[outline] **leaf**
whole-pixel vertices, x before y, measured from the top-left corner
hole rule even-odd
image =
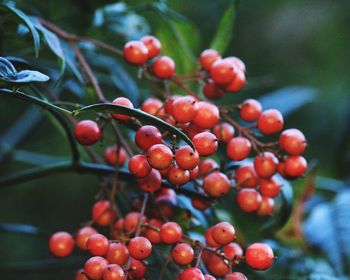
[[[17,73],[16,73],[14,77],[10,79],[5,79],[8,81],[12,83],[22,83],[41,82],[45,82],[49,80],[50,78],[46,75],[38,71],[28,70],[24,70]]]
[[[8,60],[2,57],[0,57],[0,77],[6,76],[10,76],[15,74],[17,72],[15,68],[12,63]]]
[[[309,244],[320,249],[328,258],[338,275],[342,275],[346,269],[350,267],[350,203],[349,205],[350,197],[350,192],[348,189],[339,193],[331,203],[321,203],[312,209],[304,224],[304,234]]]
[[[122,114],[134,117],[146,122],[152,124],[165,130],[177,136],[183,140],[187,143],[193,148],[194,148],[192,141],[187,137],[187,135],[178,129],[164,121],[140,110],[124,106],[112,104],[93,104],[74,111],[73,110],[73,115],[77,115],[86,112],[114,113]]]
[[[55,162],[61,161],[66,159],[61,157],[53,156],[45,154],[41,154],[33,152],[22,150],[16,150],[13,155],[13,159],[20,162],[23,162],[34,165],[42,165],[51,164]]]
[[[30,31],[32,35],[34,44],[34,46],[36,57],[38,57],[40,46],[40,38],[39,34],[35,28],[32,22],[28,16],[20,10],[7,4],[0,4],[0,10],[7,12],[10,12],[16,16],[22,21],[23,21]]]
[[[18,233],[35,235],[39,235],[48,236],[48,232],[34,226],[25,224],[13,224],[1,223],[0,226],[0,232],[13,233]]]
[[[61,43],[66,61],[67,64],[75,76],[81,84],[84,84],[84,79],[82,74],[81,73],[77,64],[76,57],[73,51],[69,45],[68,43],[62,41]]]
[[[231,3],[223,15],[219,23],[217,28],[217,32],[214,37],[210,45],[210,47],[214,49],[223,54],[225,52],[231,41],[233,36],[233,30],[235,11],[235,7],[234,2],[235,1],[231,0]]]
[[[295,111],[306,104],[312,102],[315,98],[317,93],[315,89],[310,87],[302,86],[289,86],[291,87],[286,87],[265,95],[259,99],[264,109],[276,108],[281,111],[281,113],[285,116]]]

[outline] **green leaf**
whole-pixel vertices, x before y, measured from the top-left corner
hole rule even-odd
[[[9,76],[13,75],[17,72],[15,68],[12,63],[8,60],[2,57],[0,57],[0,77],[5,76]]]
[[[27,26],[31,33],[33,38],[34,46],[36,57],[38,57],[40,46],[40,38],[39,34],[35,28],[32,22],[28,16],[20,10],[7,4],[1,4],[0,7],[0,11],[10,12],[11,13],[18,17],[19,20],[25,23],[26,27]]]
[[[112,104],[93,104],[74,111],[73,110],[73,115],[77,115],[86,112],[112,113],[122,114],[134,117],[146,122],[152,124],[165,130],[170,132],[170,133],[175,135],[186,142],[193,148],[194,148],[192,141],[187,137],[187,135],[178,129],[164,121],[158,118],[144,112],[140,110],[124,106]]]
[[[217,32],[214,37],[210,45],[210,47],[218,51],[223,54],[225,52],[231,41],[233,36],[233,29],[235,13],[235,5],[233,0],[231,0],[231,3],[223,15],[219,23],[217,28]]]

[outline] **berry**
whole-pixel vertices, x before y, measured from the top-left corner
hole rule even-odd
[[[161,48],[161,44],[159,40],[155,37],[150,35],[145,35],[147,36],[143,36],[140,41],[144,43],[148,50],[148,58],[150,59],[160,54]]]
[[[275,178],[271,178],[269,179],[260,179],[259,181],[260,191],[263,196],[267,196],[273,198],[277,196],[280,192],[281,186]]]
[[[61,231],[62,232],[57,232],[53,234],[50,238],[49,243],[49,247],[51,254],[52,254],[56,257],[66,257],[72,254],[72,252],[74,248],[74,240],[72,236],[69,233]]]
[[[160,131],[155,127],[150,125],[146,125],[141,127],[136,131],[135,137],[135,141],[139,148],[140,147],[143,151],[147,151],[153,145],[161,143],[162,139],[162,137]]]
[[[244,63],[241,59],[237,57],[232,56],[230,57],[225,58],[225,60],[231,61],[240,71],[246,72],[246,67]]]
[[[147,159],[149,163],[153,168],[160,169],[164,169],[168,168],[171,164],[173,160],[173,154],[170,148],[167,146],[163,144],[158,144],[151,146],[147,151]]]
[[[160,235],[159,231],[157,231],[151,228],[147,228],[147,229],[144,234],[147,239],[153,244],[159,244],[161,241]],[[154,227],[159,228],[161,227],[163,223],[161,220],[156,219],[152,219],[147,223],[150,225]]]
[[[207,280],[216,280],[216,278],[211,275],[207,274],[205,276],[204,274],[204,279]]]
[[[76,272],[75,277],[74,279],[77,280],[89,280],[84,270],[82,269],[80,269],[80,270]]]
[[[244,165],[246,166],[241,166],[238,168],[237,169],[235,175],[236,183],[242,187],[249,188],[253,188],[257,186],[258,182],[258,178],[254,168],[252,165]]]
[[[245,74],[243,71],[239,70],[240,71],[236,71],[236,75],[234,79],[227,85],[225,87],[225,91],[232,92],[236,92],[242,89],[246,84],[246,79]]]
[[[168,171],[167,176],[168,181],[174,185],[178,186],[187,183],[190,179],[190,174],[188,170],[184,170],[180,168],[177,166],[171,166]]]
[[[270,110],[263,111],[259,117],[258,122],[258,127],[261,132],[265,134],[273,134],[282,130],[284,123],[283,117],[280,111],[279,111],[275,109],[268,109]]]
[[[290,155],[292,155],[296,156],[301,154],[305,151],[307,144],[306,145],[306,140],[304,135],[300,130],[296,129],[288,129],[284,131],[283,131],[279,139],[279,142],[281,149]]]
[[[142,178],[150,174],[152,168],[149,164],[147,160],[146,156],[142,155],[134,155],[129,161],[128,165],[130,173],[135,176],[139,178]]]
[[[188,279],[195,280],[204,280],[204,277],[202,272],[197,268],[190,267],[182,271],[179,276],[179,280],[190,280]]]
[[[172,110],[172,105],[175,100],[181,97],[182,97],[184,96],[177,95],[173,95],[169,97],[168,97],[166,102],[164,106],[164,109],[166,113],[170,114]]]
[[[239,207],[245,212],[249,213],[257,211],[260,208],[261,204],[262,198],[259,192],[258,192],[254,189],[243,189],[238,192],[237,197],[237,202]]]
[[[137,225],[141,215],[139,212],[129,212],[124,218],[124,229],[126,233],[131,234],[135,232],[136,230]],[[146,222],[146,218],[144,215],[142,218],[142,223],[144,223]]]
[[[232,260],[231,265],[236,265],[235,260],[240,260],[243,256],[243,251],[240,245],[236,243],[232,242],[233,243],[228,244],[225,246],[224,246],[223,250],[222,250],[224,254],[228,259]]]
[[[104,157],[105,160],[108,165],[114,166],[118,163],[119,166],[121,166],[125,163],[126,159],[126,152],[124,148],[123,147],[119,147],[119,148],[115,145],[109,147],[105,150]]]
[[[205,233],[205,237],[206,243],[208,246],[216,248],[220,246],[220,243],[219,243],[214,240],[212,232],[213,232],[213,227],[211,227],[207,229]]]
[[[210,69],[210,76],[216,83],[221,85],[223,84],[227,84],[233,81],[236,76],[236,69],[234,64],[228,60],[222,59],[217,59],[212,65]]]
[[[262,112],[262,108],[261,103],[254,99],[248,99],[243,102],[239,114],[240,112],[240,115],[241,119],[247,122],[252,122],[257,121]]]
[[[215,170],[219,169],[219,165],[218,164],[215,160],[211,159],[205,159],[199,166],[199,174],[202,176],[204,176],[214,171]]]
[[[172,117],[179,123],[186,123],[192,121],[198,112],[198,108],[199,109],[197,100],[194,97],[190,96],[183,96],[185,97],[180,97],[176,99],[173,103],[171,109],[172,107],[171,113]]]
[[[245,254],[245,259],[249,267],[250,267],[257,270],[265,270],[271,267],[273,263],[274,259],[274,255],[272,250],[271,247],[266,244],[260,243],[254,243],[247,248]]]
[[[124,57],[127,62],[131,64],[137,65],[141,65],[145,63],[148,59],[149,54],[147,46],[142,42],[138,41],[130,41],[124,45],[123,54]]]
[[[214,134],[220,142],[227,143],[233,138],[234,134],[235,131],[233,126],[230,124],[225,122],[218,125],[217,125],[213,128],[213,132]]]
[[[218,145],[218,141],[214,134],[213,134],[209,132],[202,132],[200,133],[199,133],[193,137],[192,141],[196,149],[196,150],[200,156],[208,156],[213,154],[217,151]]]
[[[109,264],[106,268],[103,274],[103,280],[123,280],[125,279],[125,275],[124,271],[119,265],[115,264]]]
[[[84,266],[84,270],[86,274],[89,278],[90,279],[94,280],[98,280],[102,278],[104,272],[108,265],[108,264],[107,260],[102,257],[96,256],[94,257],[92,257],[85,262]]]
[[[156,98],[152,98],[149,98],[144,101],[140,109],[145,112],[152,115],[157,116],[163,116],[165,113],[163,107],[164,105],[162,101]]]
[[[204,95],[209,99],[218,99],[224,95],[224,90],[215,83],[212,79],[208,79],[207,83],[204,84],[203,91]]]
[[[109,246],[109,242],[107,238],[104,235],[97,233],[93,234],[92,234],[87,241],[86,245],[91,255],[96,256],[103,256],[107,253]]]
[[[181,168],[185,170],[191,170],[198,166],[199,161],[199,157],[198,152],[193,150],[189,145],[186,145],[181,147],[177,150],[175,154],[175,158],[177,165]]]
[[[109,246],[106,257],[107,261],[112,264],[116,264],[120,266],[122,266],[126,264],[129,258],[129,253],[128,249],[125,244],[119,243],[111,243]]]
[[[238,136],[231,139],[228,143],[226,149],[226,153],[228,157],[232,160],[236,161],[240,161],[248,157],[249,154],[252,146],[250,141],[246,138]]]
[[[221,245],[225,245],[231,242],[235,239],[235,230],[233,226],[230,223],[226,222],[220,222],[213,227],[212,231],[212,235],[214,240]]]
[[[223,277],[230,272],[230,268],[228,262],[225,260],[224,260],[215,254],[211,254],[208,259],[207,264],[208,271],[212,274],[217,277]]]
[[[172,249],[171,253],[172,259],[173,257],[174,262],[180,265],[187,265],[191,263],[193,261],[194,257],[194,251],[192,247],[189,244],[185,243],[179,243]]]
[[[239,272],[232,272],[226,275],[224,280],[248,280],[248,278],[243,274]]]
[[[192,123],[200,128],[206,129],[210,129],[214,127],[218,122],[220,118],[219,110],[218,109],[216,105],[209,103],[205,101],[201,101],[199,102],[198,103],[198,108],[199,106],[198,112],[195,117],[192,121]]]
[[[146,271],[146,268],[144,264],[140,261],[132,258],[130,262],[130,270],[128,275],[129,275],[131,279],[144,279]]]
[[[82,227],[77,233],[76,238],[76,243],[77,247],[83,250],[87,250],[87,241],[91,235],[97,233],[97,231],[93,228],[88,226],[84,226],[86,227]]]
[[[160,229],[160,236],[163,243],[169,244],[173,244],[180,241],[182,238],[182,230],[179,224],[178,224],[174,222],[168,222],[164,224],[163,224]]]
[[[307,162],[304,157],[300,156],[287,156],[284,162],[284,171],[286,175],[286,176],[294,178],[296,177],[300,177],[304,175],[307,169]]]
[[[216,171],[207,175],[203,180],[203,188],[206,193],[211,196],[217,198],[223,196],[229,192],[230,188],[230,182],[226,175],[220,172]]]
[[[213,49],[206,49],[201,53],[199,58],[199,62],[203,69],[207,71],[210,71],[212,64],[217,60],[221,58],[220,53],[217,51]]]
[[[277,170],[278,160],[275,156],[275,155],[270,152],[264,152],[264,153],[257,155],[254,160],[254,167],[256,172],[259,177],[264,178],[269,178],[273,176]]]
[[[116,217],[116,211],[114,207],[109,200],[102,200],[95,202],[95,203],[92,208],[92,218],[96,224],[100,225],[101,226],[108,226]]]
[[[134,107],[132,103],[128,98],[123,97],[119,97],[112,101],[112,104],[117,105],[126,106],[124,107],[134,108]],[[113,118],[121,120],[130,120],[131,118],[132,117],[127,115],[121,114],[117,114],[113,113],[115,114],[111,114]]]
[[[261,206],[260,207],[257,213],[260,216],[268,216],[272,215],[274,209],[275,203],[274,205],[274,200],[270,197],[262,196]]]
[[[152,245],[150,241],[147,238],[138,236],[131,239],[128,245],[128,249],[131,257],[133,257],[135,259],[141,260],[145,259],[149,257],[152,251]]]
[[[154,72],[155,76],[161,79],[168,79],[172,77],[175,73],[175,63],[172,58],[171,58],[167,56],[161,56],[155,60],[152,66],[153,74]]]
[[[98,141],[101,137],[102,134],[100,129],[97,123],[93,121],[89,120],[84,120],[79,122],[78,122],[75,127],[74,132],[76,138],[79,143],[87,146],[92,145]]]
[[[211,203],[210,202],[199,198],[194,197],[192,198],[191,199],[191,203],[194,208],[201,211],[205,211],[207,209],[211,206]]]
[[[199,174],[199,167],[197,166],[198,167],[193,168],[195,169],[189,170],[190,175],[190,179],[193,180],[197,178]]]

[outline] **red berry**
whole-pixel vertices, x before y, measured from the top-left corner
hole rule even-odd
[[[149,164],[147,160],[146,156],[142,155],[134,155],[129,161],[128,165],[130,173],[135,176],[139,178],[142,178],[150,174],[152,168]]]
[[[217,125],[213,128],[213,132],[214,134],[220,142],[227,143],[233,138],[234,134],[235,131],[233,126],[230,124],[225,122],[218,125]]]
[[[257,213],[260,216],[268,216],[272,215],[274,208],[275,205],[274,202],[273,198],[265,196],[262,196],[262,200],[261,205]]]
[[[141,107],[141,110],[149,114],[154,115],[159,117],[164,115],[165,113],[163,107],[164,105],[162,101],[156,98],[152,97],[153,98],[149,98],[144,101]]]
[[[197,268],[191,267],[182,271],[179,275],[179,280],[204,280],[204,278],[203,273]]]
[[[210,129],[214,127],[218,122],[220,118],[220,114],[218,109],[216,105],[209,103],[205,101],[201,101],[199,102],[198,103],[198,108],[199,106],[198,112],[195,117],[192,121],[193,124],[201,128],[206,129]]]
[[[237,202],[239,207],[245,212],[249,213],[257,211],[260,208],[262,199],[261,195],[254,189],[243,189],[238,192],[237,197]]]
[[[211,275],[207,274],[205,276],[204,274],[204,279],[207,280],[216,280],[216,278]]]
[[[131,64],[137,65],[141,65],[145,63],[148,59],[149,52],[147,47],[143,42],[137,41],[131,41],[127,43],[126,43],[123,50],[123,55],[126,61],[130,63]]]
[[[164,169],[168,168],[171,164],[173,160],[173,154],[171,149],[167,146],[163,144],[158,144],[151,146],[147,151],[147,159],[149,163],[153,168],[160,169]]]
[[[157,231],[151,228],[147,228],[147,229],[144,234],[147,239],[153,244],[159,244],[161,241],[160,235],[159,231]],[[150,225],[154,227],[159,228],[161,227],[163,223],[161,220],[156,219],[152,219],[147,223]]]
[[[249,122],[257,121],[262,112],[262,108],[261,103],[254,99],[246,99],[242,104],[240,111],[240,116],[244,121]]]
[[[97,233],[97,231],[93,228],[89,226],[84,226],[86,227],[82,227],[77,233],[76,238],[76,243],[77,247],[83,250],[87,250],[87,241],[91,235]]]
[[[100,129],[97,123],[93,121],[89,120],[84,120],[77,123],[74,130],[74,133],[77,140],[80,144],[88,146],[93,144],[97,142],[101,137],[102,134]]]
[[[269,179],[260,179],[259,181],[260,191],[263,196],[267,196],[273,198],[277,196],[280,192],[281,186],[275,178],[271,178]]]
[[[155,60],[152,66],[152,69],[156,77],[157,77],[161,79],[168,79],[172,77],[175,73],[175,63],[172,58],[171,58],[167,56],[161,56]]]
[[[244,63],[241,59],[237,57],[232,56],[230,57],[225,58],[225,60],[231,61],[238,69],[244,72],[246,72],[246,67]]]
[[[190,175],[190,179],[193,180],[197,178],[199,174],[199,167],[197,166],[198,167],[193,168],[195,169],[189,170]]]
[[[193,261],[194,257],[194,251],[192,247],[189,244],[185,243],[179,243],[172,249],[171,253],[172,259],[173,257],[174,262],[180,265],[187,265],[191,263]]]
[[[224,280],[248,280],[248,278],[243,274],[239,272],[232,272],[226,275]]]
[[[212,274],[217,277],[223,277],[230,272],[230,267],[228,263],[228,261],[224,260],[215,254],[211,254],[208,259],[207,264],[208,271]]]
[[[287,177],[300,177],[304,175],[307,169],[307,162],[304,157],[300,156],[287,156],[284,162],[284,171]]]
[[[175,156],[176,163],[177,163],[179,167],[185,170],[191,170],[198,166],[199,160],[199,156],[197,152],[192,149],[189,145],[186,145],[181,147],[176,151]]]
[[[204,95],[209,99],[218,99],[224,95],[224,90],[219,86],[211,79],[208,79],[208,82],[204,84],[203,91]]]
[[[177,242],[181,241],[182,237],[182,230],[179,224],[178,224],[174,222],[168,222],[164,224],[163,224],[160,229],[160,236],[163,243],[169,244],[173,244]]]
[[[187,123],[189,124],[183,124],[181,127],[184,132],[188,135],[191,140],[192,140],[194,136],[195,136],[199,133],[206,131],[208,131],[207,130],[200,128],[192,123]]]
[[[229,141],[227,145],[226,152],[227,156],[232,160],[236,161],[240,161],[248,157],[249,154],[252,146],[250,141],[246,138],[238,136],[233,138]]]
[[[124,218],[124,229],[126,233],[131,234],[135,232],[136,230],[137,225],[141,215],[139,212],[129,212]],[[146,218],[144,215],[142,218],[142,223],[146,222]]]
[[[216,171],[211,173],[204,177],[203,182],[203,188],[206,193],[210,196],[218,198],[223,196],[229,192],[230,188],[230,182],[226,175],[220,172]]]
[[[231,265],[232,266],[236,264],[235,261],[240,260],[243,256],[243,251],[240,245],[236,243],[233,242],[229,244],[225,245],[222,251],[226,257],[227,258],[231,260],[232,260]]]
[[[108,226],[116,217],[116,211],[114,207],[109,200],[102,200],[95,202],[95,203],[92,208],[92,218],[96,224],[100,225],[101,226]]]
[[[128,249],[131,257],[133,257],[135,259],[141,260],[145,259],[149,257],[152,251],[152,245],[150,241],[147,238],[138,236],[131,239],[128,245]]]
[[[162,137],[160,131],[155,127],[150,125],[146,125],[141,127],[136,131],[135,137],[135,141],[139,148],[140,147],[143,151],[147,151],[153,145],[161,143],[162,139]]]
[[[146,268],[144,264],[140,261],[132,258],[130,262],[130,270],[128,276],[130,276],[131,279],[144,279],[146,271]]]
[[[86,261],[84,266],[84,270],[86,274],[89,278],[90,279],[94,280],[98,280],[102,278],[104,272],[108,265],[108,264],[107,260],[102,257],[96,256],[94,257],[92,257]]]
[[[213,232],[213,227],[211,227],[207,229],[205,233],[205,237],[206,243],[208,246],[216,248],[220,246],[220,243],[219,243],[214,240],[212,232]]]
[[[237,72],[234,64],[228,60],[222,59],[217,59],[212,65],[210,69],[210,77],[218,84],[227,84],[233,81],[236,76],[236,72]]]
[[[119,148],[115,145],[109,147],[105,150],[104,157],[105,160],[108,165],[114,166],[118,163],[119,166],[121,166],[125,163],[126,159],[126,152],[124,148],[123,147],[119,147]]]
[[[112,264],[116,264],[120,266],[122,266],[126,264],[129,258],[129,253],[128,249],[125,244],[119,243],[111,243],[108,249],[106,257],[107,261]]]
[[[147,36],[143,36],[140,41],[144,43],[148,50],[148,58],[150,59],[158,55],[160,55],[159,54],[161,50],[161,44],[159,40],[155,37],[150,35],[145,35]]]
[[[256,172],[259,177],[264,178],[268,178],[272,177],[275,173],[277,169],[278,160],[275,156],[275,155],[270,152],[264,152],[264,153],[257,155],[254,160],[254,167]]]
[[[204,200],[200,198],[193,197],[192,199],[191,197],[191,203],[194,208],[201,211],[205,211],[207,209],[211,206],[211,203],[208,201]]]
[[[205,159],[199,166],[199,174],[202,176],[204,176],[214,171],[215,170],[219,169],[219,165],[218,164],[215,160],[211,159]]]
[[[237,72],[236,70],[236,75],[234,79],[227,85],[225,86],[225,90],[229,92],[236,92],[242,89],[246,84],[246,79],[245,74],[243,71],[239,70]]]
[[[213,49],[205,49],[200,55],[199,62],[203,69],[207,71],[209,71],[210,70],[213,63],[217,60],[221,58],[219,52]]]
[[[213,154],[217,151],[218,145],[218,141],[215,135],[209,132],[203,132],[199,133],[193,137],[192,141],[196,149],[196,150],[200,156],[208,156]]]
[[[213,227],[212,231],[212,235],[214,240],[221,245],[225,245],[231,242],[235,239],[235,230],[233,226],[230,223],[226,222],[220,222]]]
[[[184,96],[177,95],[173,95],[169,97],[168,97],[166,102],[165,103],[164,108],[165,112],[170,114],[172,110],[172,105],[176,99],[181,98],[179,97],[183,97]]]
[[[125,275],[124,271],[119,265],[115,264],[111,264],[107,266],[103,274],[103,280],[123,280],[125,279]]]
[[[119,97],[114,100],[113,100],[112,104],[119,105],[131,108],[135,108],[134,107],[131,101],[127,98],[121,97]],[[121,114],[117,114],[113,113],[115,114],[111,114],[113,118],[121,120],[130,120],[131,118],[132,117],[127,115]]]
[[[246,166],[241,166],[238,168],[237,169],[235,175],[236,183],[242,187],[249,188],[253,188],[257,186],[258,182],[258,178],[254,168],[252,165],[244,165]]]
[[[87,241],[86,246],[87,244],[87,248],[92,256],[103,256],[107,253],[109,246],[109,242],[107,238],[104,235],[97,233],[93,234],[92,234]]]
[[[180,168],[177,166],[171,166],[168,171],[167,177],[168,181],[174,185],[179,186],[187,183],[190,179],[190,174],[188,170],[184,170]]]
[[[257,270],[265,270],[271,267],[273,263],[274,259],[274,255],[272,250],[271,247],[266,244],[260,243],[255,243],[251,245],[246,249],[245,258],[245,259],[249,267],[250,267]]]
[[[288,129],[284,131],[283,131],[279,139],[279,143],[282,150],[283,150],[290,155],[292,155],[296,156],[301,154],[305,151],[307,144],[306,145],[306,140],[304,135],[300,130],[296,129]]]
[[[171,109],[172,107],[171,113],[172,117],[179,123],[186,123],[192,121],[198,112],[198,108],[199,109],[197,100],[194,97],[190,96],[184,96],[176,99],[173,103]]]
[[[57,232],[53,234],[50,238],[49,243],[49,247],[51,254],[52,254],[57,257],[66,257],[72,254],[72,252],[74,248],[74,240],[72,236],[69,233],[61,231],[62,232]]]
[[[258,122],[258,127],[261,132],[265,134],[273,134],[282,130],[284,123],[283,117],[280,111],[279,111],[275,109],[268,109],[270,110],[263,111],[259,117]]]
[[[74,280],[89,280],[84,270],[82,269],[80,269],[80,270],[76,272]]]

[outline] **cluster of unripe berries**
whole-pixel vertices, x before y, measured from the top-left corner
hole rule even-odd
[[[255,243],[249,246],[244,252],[240,245],[235,242],[236,235],[234,227],[229,222],[221,222],[208,229],[205,234],[205,244],[191,239],[184,234],[180,225],[175,222],[165,222],[157,218],[149,219],[138,212],[130,212],[123,218],[117,219],[117,213],[110,201],[106,200],[100,200],[95,203],[92,209],[92,218],[97,227],[110,227],[110,235],[101,234],[93,226],[85,226],[79,229],[74,237],[66,232],[57,232],[52,235],[49,242],[50,253],[55,256],[61,258],[71,256],[75,247],[88,252],[91,256],[85,263],[83,268],[76,273],[75,280],[96,280],[100,279],[107,280],[144,279],[147,269],[146,259],[151,256],[154,246],[161,244],[171,246],[170,253],[172,260],[178,265],[188,267],[180,271],[176,279],[183,280],[217,279],[214,277],[225,277],[225,279],[248,279],[240,272],[231,272],[233,267],[244,260],[250,268],[257,270],[265,270],[272,266],[274,259],[274,254],[268,245],[260,243]],[[204,263],[211,274],[204,275],[198,267],[200,260]]]

